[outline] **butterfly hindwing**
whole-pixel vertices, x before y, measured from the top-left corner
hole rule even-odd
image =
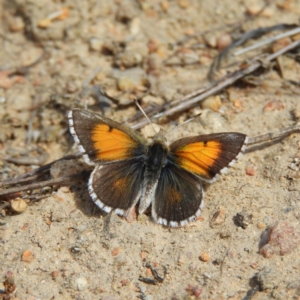
[[[143,183],[144,173],[144,169],[143,160],[133,159],[110,163],[111,164],[98,165],[92,173],[89,180],[88,186],[89,192],[96,205],[100,207],[103,211],[108,212],[114,209],[118,215],[123,215],[137,204],[138,200],[140,199],[141,187]]]
[[[78,145],[81,152],[85,160],[88,164],[101,163],[108,163],[114,161],[124,160],[143,155],[145,148],[145,140],[143,136],[128,127],[103,116],[86,110],[79,109],[70,110],[68,117],[69,119],[70,131],[73,136],[75,141]]]
[[[199,178],[191,173],[176,165],[170,162],[168,162],[161,172],[157,186],[154,199],[152,203],[152,216],[155,221],[166,226],[176,227],[179,226],[183,226],[194,220],[199,216],[204,205],[203,198],[203,189]]]
[[[190,172],[200,177],[201,179],[210,183],[214,182],[218,177],[220,173],[223,173],[227,170],[228,166],[232,166],[241,155],[245,148],[248,139],[246,135],[239,133],[232,133],[221,133],[206,135],[202,135],[194,137],[183,138],[174,142],[170,146],[170,150],[177,165]]]

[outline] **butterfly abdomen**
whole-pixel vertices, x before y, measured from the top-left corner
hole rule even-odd
[[[161,172],[167,161],[168,149],[165,145],[158,141],[154,141],[148,148],[147,154],[145,160],[145,165],[144,180],[141,193],[141,198],[139,208],[139,213],[143,213],[149,206],[152,202],[154,198],[157,184],[161,174]]]

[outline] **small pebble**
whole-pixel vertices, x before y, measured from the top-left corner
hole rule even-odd
[[[160,126],[154,123],[153,122],[152,126],[149,124],[144,127],[141,131],[142,134],[147,138],[152,138],[157,135],[158,131],[159,133],[161,129]]]
[[[204,37],[204,39],[207,45],[212,48],[216,48],[217,44],[217,38],[215,34],[206,34]]]
[[[262,11],[260,15],[261,17],[265,17],[269,18],[273,16],[275,12],[275,6],[266,6],[263,11]]]
[[[68,93],[74,93],[80,89],[81,87],[80,88],[80,84],[79,82],[75,80],[70,80],[72,81],[68,81],[66,84],[66,89]]]
[[[145,76],[144,72],[139,70],[140,69],[132,69],[124,71],[116,75],[117,79],[117,85],[119,90],[124,92],[129,91],[136,91],[134,92],[142,91],[146,91],[149,83],[145,77]]]
[[[220,96],[216,95],[218,96],[213,96],[206,99],[201,102],[201,108],[204,109],[209,109],[213,111],[218,112],[222,105],[222,102]]]
[[[21,31],[25,28],[25,24],[23,20],[20,16],[15,16],[13,17],[7,18],[10,31],[15,32]]]
[[[216,211],[210,221],[210,226],[213,227],[221,225],[225,222],[226,216],[226,211],[223,209],[218,209],[220,210]]]
[[[144,251],[142,251],[141,254],[141,258],[144,262],[147,257],[148,255],[148,252]]]
[[[137,214],[135,209],[130,209],[132,210],[128,213],[127,213],[125,218],[128,223],[130,223],[134,222],[137,218]]]
[[[231,88],[227,90],[227,92],[228,98],[230,102],[235,102],[236,100],[240,100],[241,96],[239,92],[235,89]]]
[[[199,59],[199,63],[204,66],[209,66],[212,62],[212,58],[205,54],[200,55],[202,54],[200,54]]]
[[[160,4],[162,11],[166,13],[167,12],[169,7],[169,3],[166,1],[161,2]]]
[[[264,106],[263,111],[266,112],[275,111],[279,111],[283,109],[284,109],[284,105],[281,101],[273,100],[274,101],[270,101]]]
[[[34,259],[34,255],[33,254],[30,250],[27,250],[23,252],[22,257],[22,261],[30,263]]]
[[[204,290],[198,287],[199,286],[194,286],[189,284],[187,288],[185,289],[193,298],[190,299],[198,299],[201,295],[203,291]],[[186,298],[189,299],[191,298]]]
[[[149,95],[146,95],[146,96],[142,98],[142,102],[143,104],[152,105],[150,104],[163,105],[164,103],[164,102],[162,98]]]
[[[76,289],[77,287],[78,291],[82,291],[86,289],[88,284],[87,279],[82,277],[81,278],[77,278],[75,283],[76,285]]]
[[[188,8],[191,4],[189,0],[178,0],[178,6],[184,9]]]
[[[121,250],[121,248],[119,247],[115,248],[111,251],[112,256],[114,256],[114,257],[120,254]]]
[[[262,10],[262,6],[260,4],[256,3],[250,2],[248,7],[246,9],[247,13],[252,16],[257,14]]]
[[[70,193],[70,187],[68,186],[63,186],[58,189],[60,189],[62,193]]]
[[[25,200],[20,198],[17,198],[11,201],[11,207],[13,211],[17,213],[21,213],[25,211],[27,207],[27,204]]]
[[[132,19],[130,23],[129,32],[130,30],[131,35],[135,36],[136,35],[140,32],[141,27],[140,22],[140,18],[136,17]]]
[[[103,45],[103,41],[97,38],[91,38],[89,41],[89,48],[94,51],[100,52],[102,49]]]
[[[48,27],[52,24],[52,20],[51,20],[47,18],[40,20],[37,24],[39,28],[43,28],[44,29]]]
[[[291,7],[293,2],[291,1],[282,1],[284,2],[280,2],[276,3],[276,6],[281,9],[287,10],[291,10],[293,8]]]
[[[222,34],[220,37],[217,38],[217,47],[218,51],[222,52],[221,51],[223,50],[232,43],[232,39],[230,35],[227,33]]]
[[[245,171],[246,175],[251,176],[255,176],[255,169],[253,167],[247,166],[249,167],[246,167]]]
[[[255,262],[250,265],[250,266],[252,269],[256,269],[260,266]]]
[[[258,222],[257,224],[257,228],[260,229],[264,229],[266,226],[266,224],[262,222]]]
[[[243,104],[242,106],[242,101],[238,99],[234,101],[233,102],[234,107],[238,108],[242,108]]]
[[[210,259],[210,257],[208,253],[204,252],[200,254],[199,259],[204,262],[208,262]]]
[[[125,68],[131,68],[136,66],[141,63],[142,63],[143,59],[143,55],[141,53],[129,50],[126,51],[116,56],[115,63],[117,66]]]
[[[21,226],[21,230],[27,230],[29,227],[29,223],[24,223],[22,227]]]
[[[56,271],[52,271],[51,273],[51,277],[54,279],[56,279],[60,274],[60,273],[57,269]]]
[[[177,262],[179,266],[183,265],[185,262],[185,258],[183,254],[180,254],[178,259]]]
[[[122,279],[121,282],[121,286],[128,286],[130,282],[128,279]]]

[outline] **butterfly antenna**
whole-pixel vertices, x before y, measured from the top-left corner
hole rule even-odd
[[[154,131],[156,134],[157,135],[158,133],[155,129],[151,121],[148,117],[143,109],[140,105],[137,100],[134,100],[135,103],[140,110],[143,114],[149,123],[152,127]]]
[[[202,112],[199,113],[191,118],[187,120],[182,123],[177,125],[166,132],[165,135],[166,135],[171,132],[175,129],[176,129],[181,126],[186,124],[192,121],[196,118],[200,116],[201,116]]]

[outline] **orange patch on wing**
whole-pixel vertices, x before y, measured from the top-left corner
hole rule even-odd
[[[125,190],[127,188],[127,184],[128,182],[126,178],[121,178],[117,180],[116,180],[113,185],[115,186],[113,187],[117,190],[121,191],[121,192]]]
[[[169,189],[170,197],[170,201],[173,202],[179,202],[183,199],[182,198],[180,194],[176,189],[172,188]]]
[[[217,141],[210,141],[206,142],[202,142],[192,143],[184,146],[176,150],[174,154],[178,157],[179,161],[178,162],[180,166],[189,171],[196,174],[204,176],[208,176],[210,167],[214,165],[216,160],[219,158],[222,151],[221,147],[221,143]]]
[[[135,148],[137,144],[129,135],[115,128],[111,128],[111,127],[105,124],[99,124],[94,127],[92,133],[92,139],[94,143],[94,147],[97,151],[97,158],[102,161],[119,160],[130,158],[131,154],[131,150]]]

